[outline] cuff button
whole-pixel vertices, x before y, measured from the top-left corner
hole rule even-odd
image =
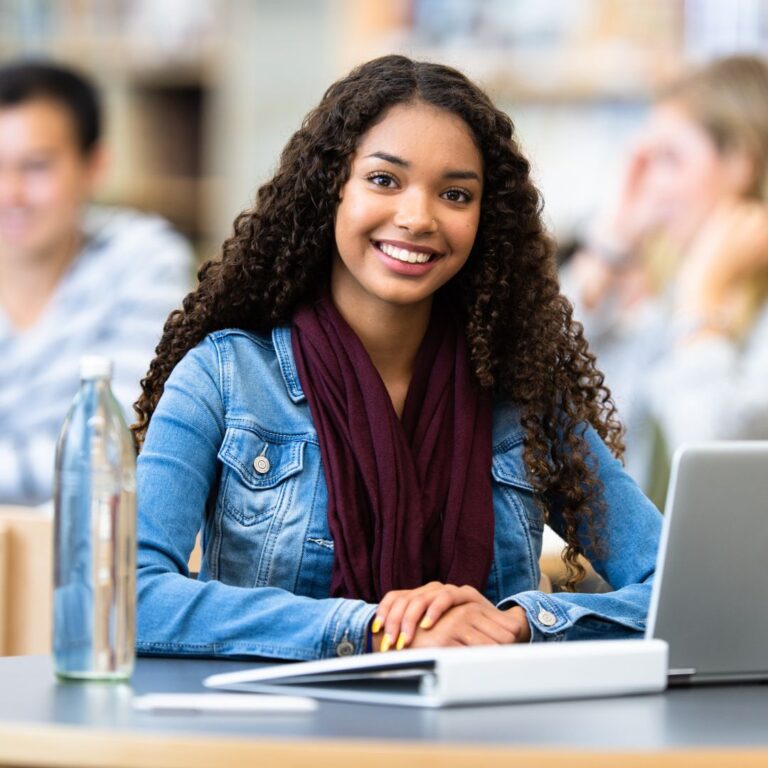
[[[336,647],[336,652],[339,657],[344,657],[353,655],[355,650],[354,645],[348,640],[342,640]]]
[[[538,614],[537,618],[540,623],[546,627],[550,627],[554,626],[557,622],[556,616],[552,613],[546,610],[541,610]]]

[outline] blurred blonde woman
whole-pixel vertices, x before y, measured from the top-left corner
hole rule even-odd
[[[563,275],[564,291],[572,297],[615,396],[627,430],[627,469],[658,499],[665,485],[664,468],[675,447],[689,440],[768,438],[768,66],[760,58],[741,56],[717,60],[665,88],[655,103],[647,128],[630,152],[620,188],[611,209],[599,218],[584,249],[575,256]]]

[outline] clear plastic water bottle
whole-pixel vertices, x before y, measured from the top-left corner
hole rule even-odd
[[[111,391],[112,362],[105,357],[86,357],[81,360],[81,385],[64,423],[57,446],[54,487],[54,579],[53,652],[55,673],[60,677],[99,680],[125,680],[132,674],[135,654],[135,585],[136,553],[135,448],[121,409]]]

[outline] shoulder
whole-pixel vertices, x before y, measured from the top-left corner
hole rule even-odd
[[[511,462],[515,464],[516,470],[520,469],[523,458],[523,443],[525,436],[525,430],[521,421],[521,411],[519,406],[509,401],[501,401],[494,404],[493,423],[493,454],[495,467]],[[612,453],[593,425],[587,422],[579,422],[575,427],[575,434],[581,441],[590,471],[600,476],[608,471],[621,471],[622,464]]]
[[[228,415],[233,419],[249,419],[256,413],[273,423],[284,423],[289,430],[296,418],[303,423],[306,419],[306,400],[298,382],[291,348],[283,339],[286,329],[278,327],[267,336],[238,328],[228,328],[211,333],[189,352],[177,367],[182,367],[189,386],[194,386],[196,377],[203,373],[215,382]]]
[[[238,328],[226,328],[208,334],[193,348],[188,351],[178,365],[188,367],[203,367],[210,370],[221,369],[231,366],[240,372],[240,376],[247,376],[249,372],[249,365],[270,364],[276,356],[275,348],[270,337]]]
[[[99,254],[102,259],[113,257],[120,260],[130,259],[130,263],[135,271],[137,259],[143,265],[157,264],[169,259],[191,265],[193,258],[193,252],[187,240],[173,228],[171,224],[162,217],[126,208],[101,206],[91,206],[85,211],[82,226],[86,242],[85,251]]]
[[[494,402],[493,411],[493,433],[492,437],[494,453],[504,452],[511,444],[522,441],[524,434],[524,429],[521,422],[521,414],[519,406],[508,400]]]
[[[217,403],[227,411],[234,406],[238,407],[249,402],[258,402],[258,392],[278,386],[279,382],[274,374],[270,374],[275,356],[274,350],[268,338],[237,328],[217,330],[207,335],[196,345],[187,351],[174,367],[164,386],[164,399],[173,399],[172,392],[185,398],[190,395],[202,401]]]

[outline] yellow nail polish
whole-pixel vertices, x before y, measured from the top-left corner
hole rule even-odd
[[[389,634],[385,634],[382,639],[380,647],[380,652],[387,652],[390,648],[392,640]]]
[[[431,628],[433,624],[432,620],[429,616],[425,616],[420,623],[419,627],[425,630]]]
[[[398,637],[396,645],[396,650],[401,650],[405,647],[406,639],[407,639],[405,633],[401,632]]]
[[[377,634],[381,630],[383,623],[382,618],[376,617],[372,624],[371,630],[372,634]]]

